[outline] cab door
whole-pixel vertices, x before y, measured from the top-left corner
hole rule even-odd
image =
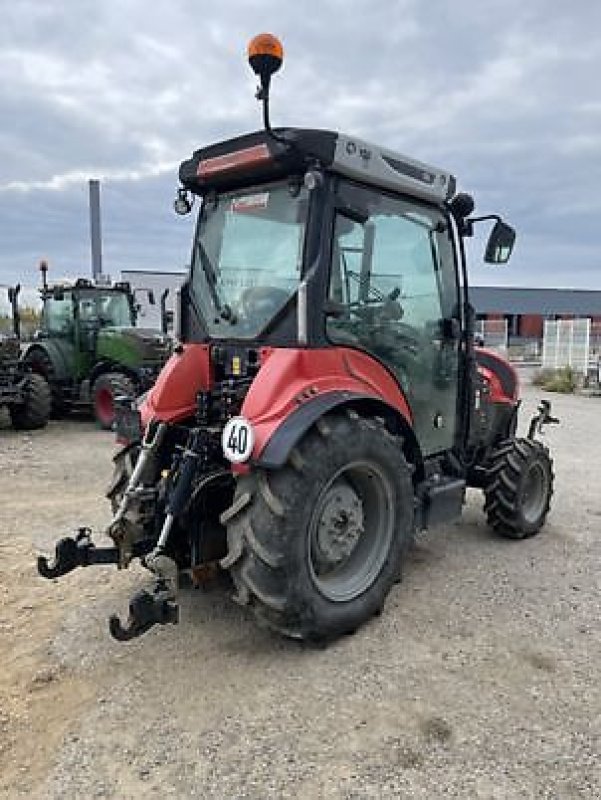
[[[332,342],[365,350],[383,362],[395,375],[408,401],[413,415],[415,432],[424,456],[450,449],[454,443],[456,427],[459,333],[457,280],[451,235],[445,215],[435,207],[386,195],[345,182],[339,189],[339,204],[334,227],[327,321],[327,335]]]

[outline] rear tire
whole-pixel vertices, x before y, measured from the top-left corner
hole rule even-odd
[[[50,387],[51,391],[51,416],[55,418],[61,418],[67,415],[72,409],[72,402],[65,398],[63,389],[57,379],[50,359],[47,353],[37,347],[26,355],[24,362],[30,370],[44,378]]]
[[[105,430],[111,430],[115,419],[115,398],[119,396],[124,395],[134,398],[138,395],[135,384],[131,378],[123,373],[115,372],[110,372],[100,375],[94,382],[92,389],[92,400],[94,416],[99,426]]]
[[[517,539],[527,538],[538,533],[544,524],[548,513],[553,492],[553,463],[547,448],[539,442],[524,438],[514,438],[503,442],[493,455],[492,464],[488,472],[488,482],[484,490],[485,498],[485,510],[489,524],[497,533],[508,538]]]
[[[20,430],[33,430],[45,427],[50,416],[52,400],[51,391],[47,381],[40,375],[33,373],[27,375],[24,390],[24,404],[9,407],[13,427]]]
[[[258,619],[282,634],[298,639],[327,639],[355,631],[362,623],[381,611],[390,588],[399,578],[402,559],[413,533],[413,491],[410,469],[401,451],[402,442],[391,435],[380,422],[361,418],[353,412],[324,416],[291,453],[288,463],[277,471],[256,470],[238,479],[233,504],[220,518],[227,525],[228,554],[220,564],[230,570],[238,593],[236,601],[251,605]]]

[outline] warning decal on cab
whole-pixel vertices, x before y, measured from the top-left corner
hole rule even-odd
[[[244,196],[232,200],[231,209],[233,213],[240,213],[251,212],[255,210],[267,208],[269,199],[269,193],[267,192]]]

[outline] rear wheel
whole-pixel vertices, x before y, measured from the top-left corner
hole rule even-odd
[[[137,393],[134,381],[128,376],[122,373],[110,372],[100,375],[95,381],[92,388],[92,400],[95,419],[101,428],[107,430],[111,430],[115,417],[115,398],[124,395],[134,398]]]
[[[488,481],[484,490],[485,496],[485,510],[489,523],[497,533],[509,538],[522,539],[536,534],[544,524],[548,513],[553,492],[553,465],[547,448],[539,442],[524,438],[514,438],[504,442],[493,455]]]
[[[25,355],[24,362],[31,371],[43,377],[49,385],[51,390],[51,415],[56,418],[66,416],[70,411],[72,407],[72,403],[64,397],[64,391],[60,384],[57,380],[52,363],[47,353],[39,347],[35,347]]]
[[[26,430],[38,429],[46,426],[51,410],[52,397],[50,388],[46,380],[40,375],[32,373],[27,376],[24,388],[24,404],[11,406],[10,413],[13,426],[17,429]]]
[[[251,604],[260,620],[287,636],[306,639],[328,638],[351,632],[381,609],[392,584],[398,579],[404,550],[413,533],[413,491],[409,467],[403,456],[400,443],[379,422],[363,419],[352,413],[323,417],[294,450],[287,465],[275,472],[258,470],[239,479],[232,506],[221,516],[228,532],[228,554],[221,564],[230,570],[238,591],[237,601]]]

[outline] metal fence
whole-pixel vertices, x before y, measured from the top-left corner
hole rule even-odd
[[[475,332],[481,339],[482,343],[485,347],[497,350],[503,353],[507,353],[508,339],[508,323],[506,319],[492,319],[490,320],[480,320],[476,322]]]
[[[587,375],[592,365],[593,367],[591,348],[591,321],[588,317],[568,320],[545,321],[544,326],[542,361],[542,368],[556,369],[569,366],[577,372]]]

